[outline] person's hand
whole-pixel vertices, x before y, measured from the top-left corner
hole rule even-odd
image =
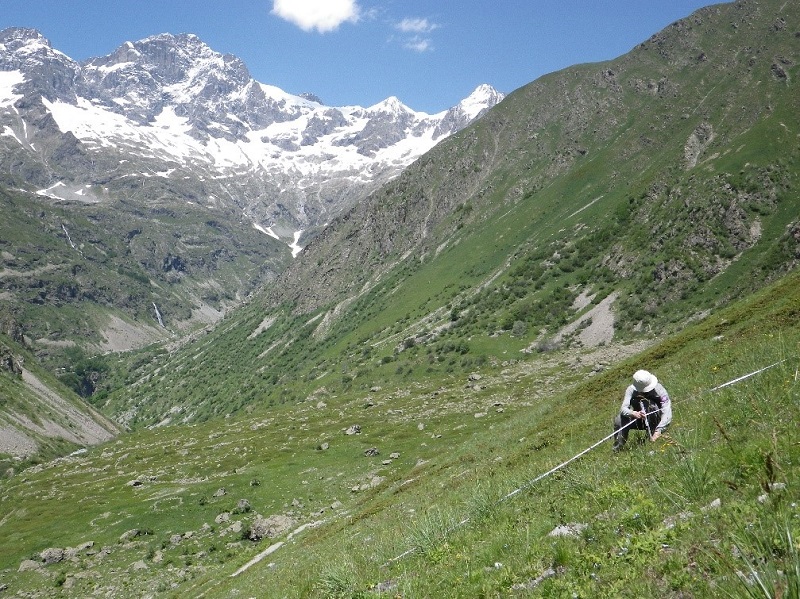
[[[637,419],[643,419],[645,416],[645,412],[643,411],[635,411],[631,414]]]
[[[656,441],[661,435],[661,431],[655,431],[652,436],[651,439],[652,441]]]

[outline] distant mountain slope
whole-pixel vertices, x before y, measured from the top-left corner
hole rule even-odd
[[[0,151],[0,168],[13,173],[19,150],[26,152],[26,160],[48,166],[33,181],[44,195],[78,201],[102,201],[105,196],[93,187],[100,184],[111,193],[125,193],[124,181],[170,180],[179,195],[183,178],[204,180],[204,202],[240,208],[248,220],[289,241],[295,231],[318,227],[393,176],[442,139],[468,124],[504,97],[486,84],[453,108],[436,115],[415,112],[393,97],[371,107],[331,107],[253,80],[241,59],[215,52],[193,34],[161,34],[136,42],[127,42],[111,54],[78,64],[59,52],[37,31],[17,28],[0,32],[0,98],[4,107],[0,116],[7,150]],[[58,154],[42,154],[44,139],[60,148]]]
[[[83,402],[33,363],[26,363],[24,351],[11,341],[0,339],[0,390],[4,399],[0,409],[0,456],[12,456],[17,459],[36,457],[40,459],[59,454],[68,448],[75,449],[108,441],[121,431],[118,426]]]
[[[0,199],[4,218],[0,225],[0,289],[5,301],[0,314],[23,327],[33,350],[44,358],[76,344],[89,353],[131,349],[213,323],[258,288],[270,282],[325,222],[401,171],[430,147],[484,113],[504,97],[489,86],[481,86],[460,104],[437,115],[418,114],[393,97],[372,107],[331,107],[253,80],[241,59],[217,53],[193,35],[163,34],[124,44],[110,55],[78,63],[52,47],[36,30],[13,28],[0,32]]]
[[[324,387],[329,393],[430,380],[520,359],[535,361],[539,352],[652,337],[681,327],[795,269],[800,259],[800,226],[798,205],[800,98],[794,88],[800,57],[796,33],[787,23],[800,22],[797,5],[776,1],[723,4],[703,9],[665,29],[615,61],[573,67],[544,77],[515,92],[471,126],[442,142],[370,197],[332,222],[269,287],[213,334],[175,354],[155,378],[147,367],[128,374],[143,381],[142,388],[115,391],[97,404],[135,424],[188,421],[234,412],[252,403],[302,401]],[[182,383],[187,375],[203,380],[202,393]]]
[[[798,228],[790,186],[796,184],[797,171],[790,161],[797,151],[797,97],[794,78],[800,58],[793,22],[794,7],[785,3],[738,2],[705,8],[665,29],[618,59],[601,64],[576,66],[544,77],[513,93],[484,119],[440,145],[396,179],[330,226],[282,276],[272,295],[278,300],[290,299],[309,311],[356,291],[411,252],[417,260],[427,261],[447,247],[465,243],[470,235],[508,211],[521,212],[527,204],[535,221],[507,225],[532,232],[546,228],[547,235],[529,240],[528,246],[540,245],[563,226],[562,244],[576,243],[607,226],[606,219],[615,215],[626,224],[618,239],[601,239],[590,249],[615,276],[625,280],[637,273],[646,278],[647,291],[669,296],[690,282],[720,275],[759,240],[770,245],[785,233],[784,226]],[[500,242],[516,260],[536,248],[515,248],[510,240]],[[765,222],[778,211],[780,223],[763,240]],[[663,265],[651,263],[668,246]],[[576,268],[589,260],[573,261]]]

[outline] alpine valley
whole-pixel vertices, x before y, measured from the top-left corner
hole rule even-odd
[[[291,259],[327,222],[400,173],[413,160],[499,102],[504,96],[485,84],[457,106],[435,116],[414,112],[394,97],[369,108],[324,106],[318,98],[294,96],[252,79],[242,60],[215,52],[193,35],[160,35],[122,46],[110,55],[79,64],[53,48],[38,31],[18,28],[0,31],[0,173],[4,186],[4,300],[10,303],[11,320],[21,323],[39,350],[78,343],[90,352],[126,350],[219,320],[224,312],[282,271]],[[53,307],[67,307],[65,312],[42,313]]]
[[[253,80],[239,58],[218,54],[192,35],[157,35],[80,64],[57,51],[36,31],[11,28],[0,33],[0,485],[0,596],[19,597],[800,597],[800,448],[797,425],[800,394],[800,4],[783,0],[739,0],[704,8],[671,25],[614,60],[554,72],[504,96],[485,84],[454,108],[434,116],[415,112],[393,98],[370,107],[329,107],[312,95],[295,96]],[[623,451],[611,454],[611,422],[632,373],[641,367],[653,372],[670,392],[675,420],[661,440],[635,430]]]

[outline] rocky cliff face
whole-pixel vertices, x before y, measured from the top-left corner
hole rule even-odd
[[[131,181],[164,180],[177,198],[198,200],[194,191],[185,189],[182,181],[203,181],[203,201],[232,207],[263,230],[290,243],[297,233],[319,227],[394,176],[448,135],[464,127],[500,101],[504,96],[485,84],[457,106],[434,116],[414,111],[392,97],[372,107],[328,107],[312,96],[295,96],[254,80],[240,58],[215,52],[193,34],[161,34],[136,42],[127,42],[110,54],[79,64],[51,47],[49,42],[36,30],[13,28],[0,32],[0,129],[0,171],[22,183],[32,183],[53,198],[97,202],[105,199],[94,191],[79,191],[81,186],[103,185],[111,196],[125,196]]]

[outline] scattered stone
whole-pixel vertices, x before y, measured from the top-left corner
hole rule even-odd
[[[392,460],[388,459],[382,461],[382,465],[387,466],[392,464]]]
[[[551,567],[545,570],[540,576],[525,583],[518,583],[511,586],[512,590],[531,590],[535,588],[545,580],[560,573],[563,573],[564,569],[562,566],[557,569]]]
[[[183,536],[180,534],[175,534],[170,536],[170,543],[173,545],[177,545],[183,540]]]
[[[295,520],[287,516],[281,515],[274,515],[267,518],[257,516],[251,525],[250,529],[249,538],[254,541],[260,540],[265,537],[269,538],[273,538],[282,534],[291,528],[295,524]]]
[[[225,488],[224,487],[219,489],[213,494],[214,498],[225,496],[227,492]]]
[[[58,548],[48,548],[40,553],[40,558],[44,563],[45,565],[49,565],[63,561],[65,554],[64,549]]]
[[[125,485],[132,487],[138,487],[143,485],[142,481],[138,479],[135,479],[130,481]]]
[[[65,548],[65,559],[73,559],[77,557],[81,552],[86,552],[93,547],[94,543],[93,541],[90,541],[77,546],[73,548]]]
[[[132,569],[133,571],[137,571],[148,570],[149,568],[146,563],[142,560],[139,560],[132,565]]]
[[[364,451],[364,455],[367,457],[374,457],[379,455],[379,451],[377,447],[372,447]]]
[[[17,572],[23,572],[36,570],[40,569],[42,565],[41,562],[36,561],[28,559],[21,562]]]
[[[400,458],[400,453],[396,452],[394,452],[389,455],[390,459],[395,460]]]
[[[233,533],[235,534],[239,534],[242,532],[243,528],[243,524],[241,521],[237,521],[228,527],[227,532]]]
[[[319,409],[323,409],[327,407],[327,404],[323,401],[319,401],[316,406]]]
[[[325,442],[324,442],[320,444],[317,449],[320,451],[324,451],[328,450],[330,446],[329,443]]]
[[[374,386],[370,388],[370,392],[376,393],[381,391],[382,389],[382,387],[378,386]]]
[[[691,518],[694,514],[689,511],[682,511],[676,515],[667,517],[664,521],[664,525],[666,529],[670,529],[674,528],[679,521],[685,521]]]
[[[346,435],[351,435],[360,434],[361,432],[361,426],[357,424],[353,425],[352,425],[346,429],[344,431]]]
[[[389,593],[396,590],[398,587],[398,583],[393,580],[390,580],[378,583],[370,589],[378,593]]]
[[[701,511],[706,512],[711,510],[720,508],[721,506],[721,498],[717,498],[714,500],[708,505],[702,508],[701,507]]]
[[[475,381],[479,381],[483,378],[482,377],[480,374],[476,373],[473,373],[469,375],[469,380],[474,382]]]
[[[425,424],[423,423],[419,423],[417,426],[418,430],[422,431],[423,430],[425,429]]]
[[[570,523],[572,524],[560,525],[553,529],[548,535],[550,537],[578,537],[582,531],[587,528],[588,524],[578,523]]]
[[[241,499],[237,502],[237,506],[236,510],[240,513],[247,513],[252,509],[251,505],[247,499]]]
[[[369,480],[361,484],[353,486],[350,490],[355,493],[364,491],[369,490],[378,486],[385,480],[384,477],[373,475]]]
[[[226,523],[230,520],[230,516],[231,516],[229,512],[223,512],[218,515],[217,515],[215,519],[215,523],[220,524]]]
[[[122,534],[119,538],[120,542],[124,543],[133,539],[141,535],[141,531],[138,529],[131,529]]]
[[[332,503],[330,507],[332,510],[336,510],[340,509],[344,506],[343,505],[341,501],[336,500]]]

